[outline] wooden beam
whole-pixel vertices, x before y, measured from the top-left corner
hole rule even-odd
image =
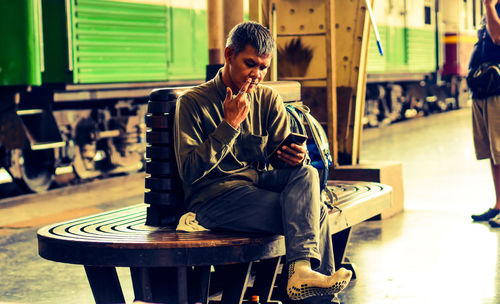
[[[367,18],[365,0],[343,1],[345,0],[335,0],[335,26],[336,30],[335,35],[336,45],[341,47],[336,47],[336,75],[337,109],[338,127],[337,131],[338,147],[338,162],[341,164],[352,164],[356,162],[358,157],[352,153],[356,150],[359,154],[359,149],[354,147],[354,142],[359,140],[359,134],[362,130],[355,125],[361,123],[361,119],[356,119],[356,115],[363,108],[364,96],[358,96],[365,90],[358,87],[365,84],[359,82],[360,78],[360,73],[365,75],[365,70],[361,71],[365,66],[367,47],[363,48],[363,35],[366,34],[365,27],[370,25],[366,22]],[[365,76],[361,75],[364,80]]]
[[[263,0],[250,0],[249,3],[249,18],[251,21],[255,21],[261,24],[263,24]]]
[[[325,19],[326,41],[326,71],[327,79],[326,83],[327,95],[326,105],[327,109],[328,136],[331,153],[335,162],[338,160],[338,141],[337,137],[338,131],[337,132],[338,119],[337,115],[338,111],[337,106],[337,96],[336,85],[337,81],[336,64],[336,42],[335,35],[336,13],[335,15],[336,8],[334,0],[326,0],[325,7]]]
[[[224,39],[226,39],[231,29],[238,24],[244,21],[243,0],[223,0],[223,8],[224,16],[223,20],[224,24],[224,30],[223,35]]]
[[[208,23],[208,33],[209,55],[209,64],[212,65],[219,64],[223,64],[223,49],[224,45],[223,28],[223,15],[222,13],[223,9],[222,0],[208,0],[207,7]]]
[[[363,124],[362,120],[364,116],[366,91],[367,75],[366,71],[367,65],[369,42],[370,41],[371,25],[368,12],[365,17],[360,57],[357,91],[356,95],[357,97],[355,111],[355,119],[353,135],[352,163],[350,164],[354,165],[359,163],[363,128]],[[370,0],[371,5],[373,8],[374,0]]]

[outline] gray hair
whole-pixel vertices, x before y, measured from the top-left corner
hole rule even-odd
[[[256,50],[258,56],[261,56],[265,54],[272,54],[275,47],[275,42],[269,30],[257,22],[249,21],[248,22],[244,22],[237,25],[230,31],[226,43],[226,47],[230,47],[234,51],[236,55],[243,51],[248,44]]]

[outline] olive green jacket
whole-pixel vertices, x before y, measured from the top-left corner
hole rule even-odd
[[[250,103],[250,109],[247,117],[236,130],[224,120],[223,102],[226,94],[226,87],[222,80],[222,74],[220,70],[215,78],[187,91],[180,96],[177,103],[174,127],[174,141],[176,158],[180,176],[183,182],[186,204],[192,210],[196,210],[196,205],[207,201],[238,185],[252,184],[257,182],[258,175],[256,171],[267,169],[267,155],[276,148],[289,132],[289,123],[283,102],[277,91],[264,85],[258,85],[252,92],[247,94],[247,99]]]

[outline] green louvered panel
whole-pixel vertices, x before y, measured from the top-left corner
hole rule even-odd
[[[433,30],[417,29],[408,29],[407,39],[408,41],[408,60],[409,70],[412,72],[431,72],[435,70],[436,62],[436,52],[435,33]]]
[[[373,73],[384,72],[386,68],[387,54],[387,50],[385,56],[381,56],[379,53],[375,35],[373,32],[370,35],[369,47],[368,51],[367,66],[367,73]],[[384,25],[385,26],[379,26],[378,29],[381,41],[384,49],[387,49],[388,38],[387,35],[387,31],[388,27]]]
[[[137,81],[159,81],[168,79],[168,65],[171,55],[169,8],[164,5],[143,4],[132,2],[128,2],[97,0],[75,0],[73,8],[73,41],[74,83],[81,83],[124,82]]]
[[[375,35],[371,35],[369,48],[368,59],[367,72],[371,74],[384,73],[430,72],[435,70],[435,35],[433,30],[417,29],[398,27],[380,26],[379,29],[381,40],[385,51],[383,58],[379,55],[376,43]]]

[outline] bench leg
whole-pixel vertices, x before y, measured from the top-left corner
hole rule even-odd
[[[221,271],[220,273],[224,279],[222,285],[223,291],[222,295],[221,304],[241,304],[245,293],[249,278],[251,269],[253,262],[239,264],[227,265],[218,266],[216,271]]]
[[[199,266],[192,269],[188,268],[189,269],[187,278],[188,286],[189,286],[188,291],[189,303],[195,303],[199,302],[203,304],[208,304],[209,292],[210,281],[211,275],[210,266]]]
[[[148,268],[143,268],[131,267],[130,269],[133,287],[134,292],[135,300],[150,301],[150,303],[153,299],[153,295],[151,283],[150,281]]]
[[[86,273],[96,304],[117,303],[125,303],[124,298],[115,267],[104,267],[84,266]]]
[[[291,303],[291,301],[288,297],[286,290],[286,288],[288,280],[288,268],[286,262],[286,257],[283,257],[283,259],[281,259],[281,271],[277,276],[275,281],[276,283],[276,287],[272,295],[273,299],[275,299],[282,302],[283,304],[287,304]]]
[[[336,270],[343,267],[352,271],[353,273],[352,279],[356,279],[355,267],[345,256],[346,251],[350,240],[351,232],[351,227],[349,227],[332,235],[333,249],[334,253],[334,257]]]
[[[258,295],[262,303],[270,303],[273,290],[281,261],[281,257],[277,257],[277,258],[262,260],[259,262],[254,264],[255,272],[255,279],[253,287],[251,290],[251,294],[248,290],[247,292],[248,296],[254,295]]]
[[[131,268],[131,273],[134,291],[136,300],[140,300],[152,302],[171,303],[181,303],[179,298],[186,298],[177,296],[179,291],[178,276],[178,269],[175,267],[161,267],[156,268]]]
[[[147,268],[130,268],[131,273],[135,298],[137,300],[153,302],[186,304],[191,303],[200,302],[204,304],[208,304],[208,289],[210,278],[210,265],[203,267],[195,267],[193,270],[191,267]]]

